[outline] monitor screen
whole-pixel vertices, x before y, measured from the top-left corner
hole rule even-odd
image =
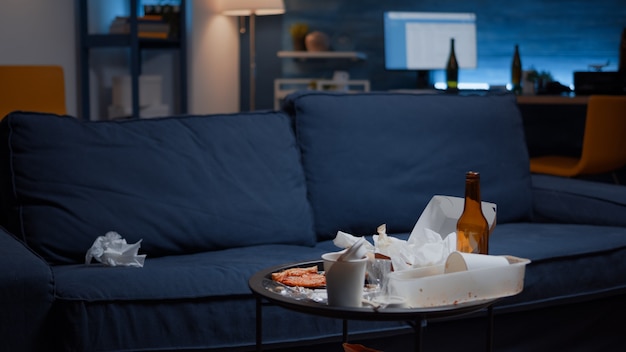
[[[475,13],[429,12],[384,12],[384,33],[385,67],[389,70],[424,70],[445,69],[450,51],[450,39],[455,38],[455,54],[460,68],[476,68],[477,64],[476,23],[476,17]]]

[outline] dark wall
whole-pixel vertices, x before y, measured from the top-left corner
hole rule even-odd
[[[283,29],[283,15],[271,16],[256,16],[256,92],[255,106],[256,110],[267,109],[272,109],[274,96],[273,83],[274,79],[282,76],[281,62],[277,57],[277,52],[283,50],[281,40]],[[245,111],[249,110],[250,75],[249,54],[249,37],[250,31],[248,30],[241,35],[240,46],[241,57],[240,90],[240,110]],[[246,18],[246,25],[249,29],[249,18]]]
[[[286,10],[285,15],[257,17],[257,108],[271,108],[273,104],[273,79],[282,77],[330,78],[334,70],[348,70],[352,79],[370,79],[373,90],[413,88],[415,83],[415,72],[385,71],[383,51],[383,11],[424,11],[473,12],[477,14],[478,69],[461,70],[459,80],[467,82],[486,82],[492,85],[506,85],[510,80],[510,67],[514,45],[519,43],[524,69],[532,68],[549,71],[557,81],[569,86],[573,84],[573,71],[589,71],[589,65],[610,62],[605,71],[617,71],[619,41],[622,30],[626,27],[626,5],[623,0],[527,0],[512,2],[493,0],[393,0],[389,1],[369,0],[285,0]],[[292,50],[289,28],[294,23],[307,23],[311,30],[319,30],[329,35],[332,45],[341,49],[361,51],[367,54],[367,60],[357,63],[331,60],[303,61],[276,58],[276,52],[280,50]],[[247,65],[242,64],[242,110],[247,104]],[[242,38],[242,63],[247,63],[247,38]],[[443,80],[443,72],[434,71],[434,81]],[[340,44],[339,39],[349,40]]]

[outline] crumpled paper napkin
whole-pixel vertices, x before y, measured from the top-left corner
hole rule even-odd
[[[130,245],[116,232],[110,231],[103,236],[99,236],[94,242],[92,246],[87,252],[85,258],[85,263],[90,264],[93,259],[105,265],[112,266],[120,266],[143,267],[146,254],[138,255],[138,251],[142,240]]]
[[[386,225],[384,224],[377,228],[377,235],[373,235],[374,245],[368,242],[364,245],[373,252],[382,254],[391,258],[394,270],[399,271],[412,268],[439,265],[444,264],[449,254],[456,250],[456,233],[450,233],[444,238],[439,234],[431,229],[425,228],[422,236],[413,236],[410,242],[386,235]],[[339,230],[333,242],[337,246],[341,248],[347,248],[356,242],[359,238]]]

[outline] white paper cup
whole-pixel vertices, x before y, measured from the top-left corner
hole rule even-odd
[[[347,261],[336,261],[341,252],[323,254],[322,256],[326,278],[326,284],[328,304],[332,306],[355,307],[361,307],[363,296],[367,258]]]
[[[449,273],[495,267],[509,265],[509,262],[505,256],[496,256],[472,253],[456,252],[451,253],[448,257],[445,264],[445,273]]]

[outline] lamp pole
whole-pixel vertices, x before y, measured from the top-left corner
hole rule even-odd
[[[244,17],[248,16],[250,29],[249,36],[249,92],[249,110],[255,110],[256,94],[256,37],[255,39],[256,23],[256,15],[276,15],[285,13],[284,0],[222,0],[219,4],[223,14],[230,16],[239,16],[240,24],[240,34],[245,33],[245,21]]]
[[[255,21],[256,16],[254,12],[249,16],[250,26],[249,44],[250,58],[249,62],[250,68],[249,77],[249,110],[251,111],[255,110],[256,90],[255,88],[256,84],[256,59],[255,36]]]

